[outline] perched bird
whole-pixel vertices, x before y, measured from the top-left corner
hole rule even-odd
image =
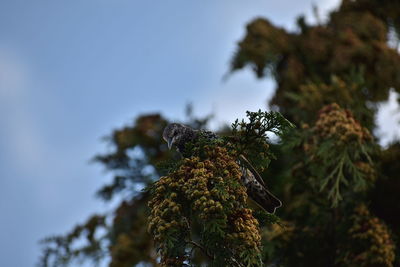
[[[248,196],[266,211],[273,214],[277,208],[282,207],[282,202],[270,192],[268,190],[262,178],[247,159],[242,154],[239,158],[239,165],[242,173],[241,180],[246,187]],[[195,130],[182,124],[176,123],[172,123],[167,125],[163,133],[163,139],[167,142],[169,150],[173,145],[178,149],[176,150],[182,154],[184,153],[186,143],[194,141],[201,136],[211,140],[218,138],[218,136],[211,132],[203,130]]]

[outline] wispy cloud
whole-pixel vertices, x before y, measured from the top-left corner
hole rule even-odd
[[[11,159],[13,163],[21,168],[25,168],[30,169],[38,167],[43,158],[44,143],[40,135],[39,129],[35,125],[34,115],[28,107],[29,96],[33,93],[31,90],[32,82],[27,64],[23,60],[14,49],[5,48],[0,46],[0,122],[2,126],[0,130],[1,134],[1,140],[0,141],[5,149],[2,153],[5,153],[9,159]]]
[[[5,102],[1,104],[7,103],[10,98],[14,100],[20,96],[21,91],[27,87],[28,77],[26,67],[21,60],[12,49],[0,46],[0,101]]]

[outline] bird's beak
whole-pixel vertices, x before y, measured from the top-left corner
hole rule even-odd
[[[172,146],[175,142],[175,137],[172,138],[167,140],[168,147],[170,150]]]

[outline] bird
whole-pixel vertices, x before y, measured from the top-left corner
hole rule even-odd
[[[241,172],[241,182],[246,188],[248,196],[262,208],[267,212],[273,214],[275,213],[276,209],[282,206],[282,202],[269,191],[264,181],[259,174],[247,159],[242,155],[240,155],[238,161]],[[186,144],[197,140],[201,136],[211,141],[219,138],[218,135],[212,132],[204,130],[196,130],[183,124],[177,123],[169,123],[164,129],[162,137],[167,142],[168,150],[175,146],[178,152],[183,155],[185,151]]]

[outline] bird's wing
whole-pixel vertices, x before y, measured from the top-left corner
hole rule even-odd
[[[248,196],[257,204],[262,208],[269,213],[273,214],[277,208],[282,207],[282,202],[268,190],[259,174],[256,172],[249,162],[247,162],[246,166],[241,166],[242,175],[241,179],[247,190]],[[246,157],[245,159],[242,155],[241,160],[246,162]],[[252,167],[253,171],[249,169]],[[247,166],[251,166],[248,168]]]
[[[240,162],[245,165],[246,165],[246,168],[250,170],[254,176],[257,181],[265,188],[267,188],[264,181],[260,175],[248,160],[242,155],[240,155],[239,158]]]

